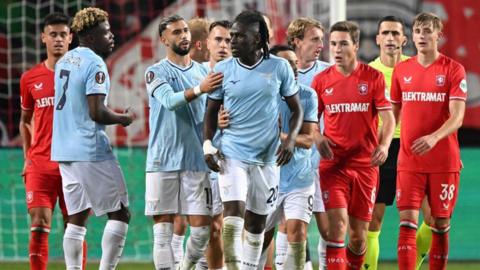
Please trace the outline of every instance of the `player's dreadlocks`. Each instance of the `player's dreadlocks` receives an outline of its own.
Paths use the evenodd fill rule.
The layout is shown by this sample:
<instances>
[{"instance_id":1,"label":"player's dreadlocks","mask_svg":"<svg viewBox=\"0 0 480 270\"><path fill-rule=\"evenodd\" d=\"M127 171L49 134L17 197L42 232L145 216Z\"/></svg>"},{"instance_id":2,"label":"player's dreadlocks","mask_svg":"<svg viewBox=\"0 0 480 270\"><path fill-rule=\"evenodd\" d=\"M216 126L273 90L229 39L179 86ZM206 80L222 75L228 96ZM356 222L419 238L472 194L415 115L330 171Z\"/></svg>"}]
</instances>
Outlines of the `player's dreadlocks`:
<instances>
[{"instance_id":1,"label":"player's dreadlocks","mask_svg":"<svg viewBox=\"0 0 480 270\"><path fill-rule=\"evenodd\" d=\"M259 25L259 31L261 39L259 44L263 52L263 58L265 59L269 58L269 37L268 28L264 19L260 12L251 10L248 10L241 13L235 18L234 22L238 22L246 26L253 25L251 24L258 23Z\"/></svg>"},{"instance_id":2,"label":"player's dreadlocks","mask_svg":"<svg viewBox=\"0 0 480 270\"><path fill-rule=\"evenodd\" d=\"M101 9L93 7L89 7L81 10L76 13L73 19L72 24L72 30L81 36L86 34L90 30L98 25L103 22L108 21L108 13Z\"/></svg>"}]
</instances>

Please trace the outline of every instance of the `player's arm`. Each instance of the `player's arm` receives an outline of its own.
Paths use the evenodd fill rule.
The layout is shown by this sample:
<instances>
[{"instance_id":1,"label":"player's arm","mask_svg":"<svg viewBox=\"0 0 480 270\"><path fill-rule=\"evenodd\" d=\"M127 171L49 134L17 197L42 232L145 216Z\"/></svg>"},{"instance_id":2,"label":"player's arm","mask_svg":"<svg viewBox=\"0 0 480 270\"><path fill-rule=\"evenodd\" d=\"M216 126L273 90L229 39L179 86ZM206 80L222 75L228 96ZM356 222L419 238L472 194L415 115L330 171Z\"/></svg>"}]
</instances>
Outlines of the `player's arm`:
<instances>
[{"instance_id":1,"label":"player's arm","mask_svg":"<svg viewBox=\"0 0 480 270\"><path fill-rule=\"evenodd\" d=\"M280 146L277 152L277 165L280 166L288 163L292 156L297 136L301 128L303 120L303 109L300 103L299 95L297 91L297 93L291 96L285 97L285 101L287 104L291 112L289 123L289 132L286 139L282 141Z\"/></svg>"},{"instance_id":2,"label":"player's arm","mask_svg":"<svg viewBox=\"0 0 480 270\"><path fill-rule=\"evenodd\" d=\"M133 112L128 108L122 113L117 113L106 107L104 102L106 95L102 94L91 94L87 96L89 111L89 115L92 120L100 124L105 125L120 124L124 126L130 125L134 118Z\"/></svg>"},{"instance_id":3,"label":"player's arm","mask_svg":"<svg viewBox=\"0 0 480 270\"><path fill-rule=\"evenodd\" d=\"M395 119L392 110L380 110L379 115L382 119L383 123L379 138L379 144L374 151L372 157L372 165L378 166L384 163L388 156L388 150L393 137L394 132L395 128Z\"/></svg>"},{"instance_id":4,"label":"player's arm","mask_svg":"<svg viewBox=\"0 0 480 270\"><path fill-rule=\"evenodd\" d=\"M216 72L218 73L209 73L205 79L197 86L193 88L185 90L184 93L185 101L190 102L195 99L202 94L209 93L210 93L216 89L221 86L223 79L223 75L224 74Z\"/></svg>"},{"instance_id":5,"label":"player's arm","mask_svg":"<svg viewBox=\"0 0 480 270\"><path fill-rule=\"evenodd\" d=\"M461 100L449 100L449 108L450 116L447 120L441 127L432 133L423 137L419 138L413 142L411 149L413 153L418 155L422 155L426 153L434 147L438 141L446 137L456 131L461 127L463 121L465 110L465 101Z\"/></svg>"},{"instance_id":6,"label":"player's arm","mask_svg":"<svg viewBox=\"0 0 480 270\"><path fill-rule=\"evenodd\" d=\"M33 110L26 110L22 109L21 112L19 127L19 131L22 139L22 145L24 154L24 158L26 161L28 151L31 145L32 135L31 128L31 122L33 115Z\"/></svg>"},{"instance_id":7,"label":"player's arm","mask_svg":"<svg viewBox=\"0 0 480 270\"><path fill-rule=\"evenodd\" d=\"M319 124L311 122L306 122L304 121L302 125L299 133L295 140L295 147L303 148L305 149L309 149L311 148L314 141L314 137L315 127ZM288 136L289 135L283 132L280 135L280 137L282 142L286 140L287 140Z\"/></svg>"},{"instance_id":8,"label":"player's arm","mask_svg":"<svg viewBox=\"0 0 480 270\"><path fill-rule=\"evenodd\" d=\"M223 101L209 98L207 104L207 106L204 118L203 136L204 138L203 148L204 154L204 158L207 164L210 169L217 172L220 171L220 167L215 160L214 155L218 153L218 151L212 144L212 140L215 134L217 127L217 119L219 110L222 105Z\"/></svg>"}]
</instances>

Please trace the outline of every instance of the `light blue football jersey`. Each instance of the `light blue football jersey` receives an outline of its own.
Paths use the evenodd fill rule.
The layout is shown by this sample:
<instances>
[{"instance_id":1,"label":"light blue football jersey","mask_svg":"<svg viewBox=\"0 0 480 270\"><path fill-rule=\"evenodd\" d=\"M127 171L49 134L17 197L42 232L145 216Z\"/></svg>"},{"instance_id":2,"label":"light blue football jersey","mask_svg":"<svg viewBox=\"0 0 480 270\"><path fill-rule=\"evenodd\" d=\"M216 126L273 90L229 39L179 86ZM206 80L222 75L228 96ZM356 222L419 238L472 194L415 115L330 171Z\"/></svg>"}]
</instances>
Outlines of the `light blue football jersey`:
<instances>
[{"instance_id":1,"label":"light blue football jersey","mask_svg":"<svg viewBox=\"0 0 480 270\"><path fill-rule=\"evenodd\" d=\"M222 86L209 95L210 99L223 100L224 107L230 112L230 126L224 130L220 140L220 148L223 154L228 158L239 160L246 163L260 165L275 164L275 153L279 145L279 133L278 120L279 106L281 101L277 96L292 96L298 92L298 86L291 68L285 59L272 55L267 59L262 59L253 66L244 65L236 58L226 59L216 64L214 71L224 73Z\"/></svg>"},{"instance_id":2,"label":"light blue football jersey","mask_svg":"<svg viewBox=\"0 0 480 270\"><path fill-rule=\"evenodd\" d=\"M209 171L204 159L202 146L203 142L202 128L207 96L203 95L188 103L184 96L184 91L200 84L207 74L207 68L192 60L191 65L184 67L176 65L167 59L164 59L147 68L145 75L147 92L149 97L149 126L150 130L146 166L146 172L169 171L181 171L185 170L196 171Z\"/></svg>"},{"instance_id":3,"label":"light blue football jersey","mask_svg":"<svg viewBox=\"0 0 480 270\"><path fill-rule=\"evenodd\" d=\"M304 70L300 69L298 71L298 80L299 84L307 85L307 86L311 87L312 82L315 76L324 70L331 66L329 63L318 60L309 68ZM320 155L317 149L315 143L312 147L311 163L312 162L313 169L318 169L319 164L320 160ZM323 134L324 127L323 114L320 118L319 123L320 130ZM318 99L317 102L318 104Z\"/></svg>"},{"instance_id":4,"label":"light blue football jersey","mask_svg":"<svg viewBox=\"0 0 480 270\"><path fill-rule=\"evenodd\" d=\"M54 161L102 161L114 158L108 137L105 132L105 126L95 122L90 117L87 96L94 94L100 94L108 96L110 85L110 81L108 71L105 63L101 57L88 48L84 47L78 47L66 53L57 63L55 67L55 107L53 121L53 128L51 152L51 159ZM107 101L107 96L105 99L105 106Z\"/></svg>"},{"instance_id":5,"label":"light blue football jersey","mask_svg":"<svg viewBox=\"0 0 480 270\"><path fill-rule=\"evenodd\" d=\"M285 165L281 167L280 174L280 178L279 193L287 193L293 190L309 187L313 184L314 178L314 174L312 170L312 165L310 161L312 152L312 149L307 149L296 147L295 146L293 158ZM301 84L299 84L299 95L302 106L304 110L304 116L303 121L318 124L318 101L316 92L309 87ZM282 123L282 132L287 133L289 132L289 121L291 113L287 104L284 100L280 106L280 112Z\"/></svg>"}]
</instances>

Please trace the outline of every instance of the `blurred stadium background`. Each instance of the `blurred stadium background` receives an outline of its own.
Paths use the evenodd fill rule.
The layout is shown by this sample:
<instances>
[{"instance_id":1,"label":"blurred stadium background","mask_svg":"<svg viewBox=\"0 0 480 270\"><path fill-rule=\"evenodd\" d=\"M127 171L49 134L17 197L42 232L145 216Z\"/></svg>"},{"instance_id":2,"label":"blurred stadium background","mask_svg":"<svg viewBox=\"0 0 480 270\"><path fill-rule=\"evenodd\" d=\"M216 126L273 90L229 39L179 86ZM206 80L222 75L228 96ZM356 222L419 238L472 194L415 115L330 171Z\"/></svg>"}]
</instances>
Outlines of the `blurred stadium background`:
<instances>
[{"instance_id":1,"label":"blurred stadium background","mask_svg":"<svg viewBox=\"0 0 480 270\"><path fill-rule=\"evenodd\" d=\"M23 165L23 157L18 127L20 113L19 82L21 73L46 58L40 39L40 23L45 15L54 11L62 11L72 16L82 7L97 6L109 12L112 30L115 35L116 49L107 60L111 78L111 92L109 103L112 108L120 110L128 106L133 107L138 118L130 127L109 127L108 131L126 178L130 194L131 209L133 216L123 256L124 261L145 262L151 261L152 238L151 221L143 216L145 149L148 137L148 105L143 76L146 67L164 57L165 53L158 42L158 21L162 16L178 13L187 19L197 16L204 16L213 19L232 19L244 9L256 9L265 13L271 18L275 33L275 43L284 43L286 25L293 19L302 16L310 16L319 20L326 26L330 25L331 11L329 0L108 0L1 0L0 6L0 261L28 261L29 220L24 199L24 186L20 175ZM441 51L465 65L468 75L469 96L464 124L460 132L461 152L465 168L462 174L460 195L453 221L451 240L450 259L456 261L480 261L480 234L477 228L480 218L476 209L480 204L480 184L478 180L480 173L480 56L480 34L478 27L480 20L480 0L346 0L346 18L357 21L362 28L360 54L363 61L370 61L378 55L378 49L375 43L377 20L383 16L395 14L407 22L406 33L410 36L412 18L420 11L436 12L443 20L445 25L445 36L441 44ZM396 247L398 216L395 208L388 208L381 240L381 260L391 261L396 259ZM88 226L89 259L100 259L100 244L104 220L92 218ZM57 210L50 240L50 256L52 260L63 260L62 246L63 224ZM310 225L311 252L315 261L318 235L315 224ZM404 51L408 56L415 53L411 40ZM326 44L322 58L328 61L328 50ZM1 269L14 269L4 264L0 263ZM480 269L478 264L470 269ZM77 46L75 41L70 48Z\"/></svg>"}]
</instances>

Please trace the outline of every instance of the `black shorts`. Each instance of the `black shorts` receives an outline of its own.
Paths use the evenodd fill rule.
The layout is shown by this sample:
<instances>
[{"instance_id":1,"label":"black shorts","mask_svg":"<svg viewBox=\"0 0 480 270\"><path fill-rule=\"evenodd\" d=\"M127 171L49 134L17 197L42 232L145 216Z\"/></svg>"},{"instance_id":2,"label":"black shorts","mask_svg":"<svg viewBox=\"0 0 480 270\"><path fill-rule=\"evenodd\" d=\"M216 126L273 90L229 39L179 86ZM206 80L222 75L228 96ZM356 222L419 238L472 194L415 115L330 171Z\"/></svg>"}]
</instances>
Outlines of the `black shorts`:
<instances>
[{"instance_id":1,"label":"black shorts","mask_svg":"<svg viewBox=\"0 0 480 270\"><path fill-rule=\"evenodd\" d=\"M384 164L380 168L379 172L380 178L379 189L378 194L376 199L376 203L384 203L389 206L392 205L395 198L396 192L397 163L399 150L400 146L400 141L398 138L394 138L391 143L389 150L388 157Z\"/></svg>"}]
</instances>

